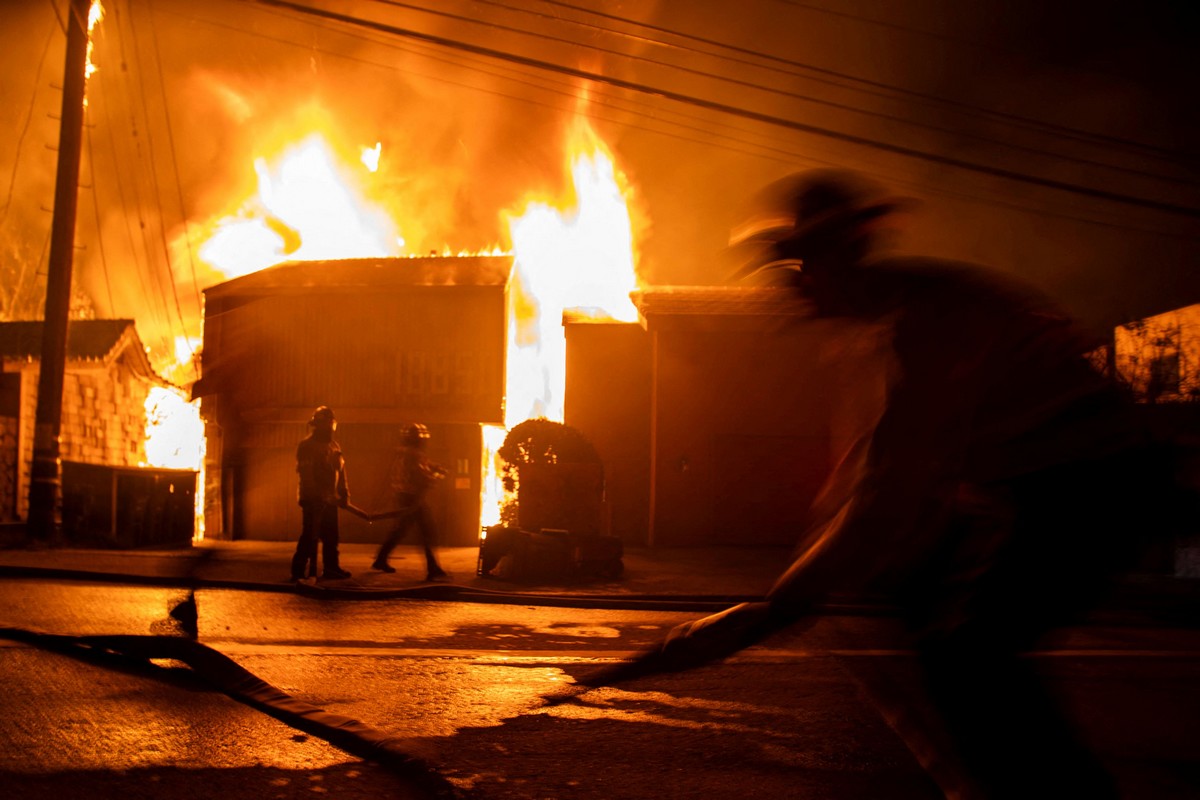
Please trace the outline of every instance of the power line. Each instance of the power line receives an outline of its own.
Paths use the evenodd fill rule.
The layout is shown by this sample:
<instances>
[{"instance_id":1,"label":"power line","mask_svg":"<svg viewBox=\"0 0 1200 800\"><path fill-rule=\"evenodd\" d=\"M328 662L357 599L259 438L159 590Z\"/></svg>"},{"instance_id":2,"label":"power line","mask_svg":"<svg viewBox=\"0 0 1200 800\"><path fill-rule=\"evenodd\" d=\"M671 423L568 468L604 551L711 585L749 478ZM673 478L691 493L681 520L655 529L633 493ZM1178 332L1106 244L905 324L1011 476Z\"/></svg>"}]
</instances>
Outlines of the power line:
<instances>
[{"instance_id":1,"label":"power line","mask_svg":"<svg viewBox=\"0 0 1200 800\"><path fill-rule=\"evenodd\" d=\"M647 37L640 37L600 26L593 26L599 30L690 52L724 58L731 62L849 89L873 96L891 99L893 94L921 101L926 104L955 108L965 113L1075 140L1139 151L1144 155L1178 161L1180 154L1148 144L1077 129L1019 115L988 109L968 103L864 78L703 37L697 36L556 0L539 0L545 4L561 7L684 40L751 57L754 61L724 56ZM961 40L950 37L800 3L791 3L800 7L904 31L948 40L957 43ZM519 9L494 0L475 0L482 3L530 14L538 13L525 9ZM847 83L869 87L873 90L845 85ZM830 80L803 73L827 76ZM572 24L587 25L571 19ZM549 17L558 21L565 21L560 17Z\"/></svg>"},{"instance_id":2,"label":"power line","mask_svg":"<svg viewBox=\"0 0 1200 800\"><path fill-rule=\"evenodd\" d=\"M604 92L597 91L592 94L590 105L608 108L640 121L635 123L589 113L592 119L620 124L627 128L767 159L794 166L798 164L828 166L836 163L816 157L809 152L786 148L780 143L752 141L737 135L751 135L750 131L719 122L714 123L737 133L716 133L713 122L678 112L666 112L689 122L665 119L657 108L653 117L607 100ZM316 50L325 55L390 71L399 71L419 76L424 79L460 87L476 92L557 111L566 111L565 107L532 99L527 96L506 93L444 78L439 74L432 74L317 47L296 40L249 31L244 28L187 15L189 22L219 27L286 45ZM521 73L503 74L494 67L472 66L484 61L461 55L453 60L431 54L441 48L415 49L400 47L395 42L351 31L341 31L340 35L401 52L417 55L434 62L473 69L482 74L575 100L579 91L567 82L552 82L570 89L555 88L548 82L537 83L514 76ZM1038 214L1104 227L1177 238L1196 238L1174 232L1148 229L1144 227L1081 216L1055 208L1036 208ZM1027 205L950 192L935 187L932 193L953 195L1004 208L1031 211ZM704 134L706 139L640 124L642 119L660 120L674 128ZM634 100L625 100L625 105L638 106L647 105ZM281 12L265 10L272 15Z\"/></svg>"},{"instance_id":3,"label":"power line","mask_svg":"<svg viewBox=\"0 0 1200 800\"><path fill-rule=\"evenodd\" d=\"M598 90L589 99L589 107L601 106L627 115L621 120L589 114L592 119L617 123L630 130L638 130L684 141L715 146L735 153L752 154L744 148L753 148L757 151L766 150L789 156L791 161L802 159L810 163L833 165L832 161L825 161L772 145L740 139L731 134L714 134L713 125L725 127L743 134L751 132L730 125L679 112L665 112L691 122L663 120L666 124L682 130L707 134L707 139L685 136L664 129L649 127L639 121L648 117L634 108L623 107ZM340 32L343 36L421 57L432 62L471 69L489 77L499 77L508 82L567 98L575 105L578 98L577 85L561 81L535 82L524 78L524 74L513 70L504 75L494 67L474 66L483 62L469 57L445 58L433 54L439 48L417 49L400 47L393 42L350 32ZM569 110L569 106L535 100L525 95L508 93L446 78L440 74L420 71L321 48L312 48L325 55L390 71L399 71L432 81L462 88L478 93L561 112ZM310 49L310 45L291 39L247 31L243 28L188 16L189 21L220 27L283 44ZM636 100L624 100L625 105L647 109L661 116L662 110ZM713 136L741 146L712 145ZM630 116L640 122L628 122Z\"/></svg>"},{"instance_id":4,"label":"power line","mask_svg":"<svg viewBox=\"0 0 1200 800\"><path fill-rule=\"evenodd\" d=\"M794 0L776 0L778 2L821 14L847 19L857 22L865 22L869 24L936 39L960 46L979 47L984 43L918 28L880 20L873 18L849 13Z\"/></svg>"},{"instance_id":5,"label":"power line","mask_svg":"<svg viewBox=\"0 0 1200 800\"><path fill-rule=\"evenodd\" d=\"M1085 186L1029 174L1010 169L981 164L822 127L637 82L609 76L409 29L392 26L321 9L317 9L282 0L250 0L259 4L278 7L351 25L370 28L389 34L424 41L441 46L520 64L537 69L552 71L589 81L690 105L771 125L950 167L1018 182L1124 204L1190 217L1200 216L1200 209Z\"/></svg>"},{"instance_id":6,"label":"power line","mask_svg":"<svg viewBox=\"0 0 1200 800\"><path fill-rule=\"evenodd\" d=\"M567 111L569 106L534 100L528 96L484 88L471 83L449 79L438 73L421 71L309 45L293 39L249 31L242 27L187 15L188 21L218 27L274 42L306 49L314 49L324 55L393 72L398 71L432 81L555 111ZM536 82L524 79L523 74L512 70L503 75L495 68L476 67L482 60L443 58L433 54L437 49L416 49L400 47L393 42L349 32L339 32L342 36L385 47L391 50L418 56L435 63L467 68L490 77L499 77L508 82L569 99L574 103L578 95L576 86L565 81ZM643 120L636 109L621 106L599 91L590 98L590 106L602 106L625 114L626 118L620 121L624 127L696 143L711 144L711 140L684 136L635 122L628 122L628 116ZM675 112L668 112L692 123L664 121L683 130L712 134L712 123L699 117ZM737 138L729 134L718 134L717 138L755 149L772 149L798 157L797 153ZM637 100L627 100L625 105L661 111ZM731 152L748 153L744 148L716 145ZM743 133L748 132L717 121L717 126L728 127ZM597 119L614 122L618 120L592 116ZM829 165L834 163L814 160Z\"/></svg>"},{"instance_id":7,"label":"power line","mask_svg":"<svg viewBox=\"0 0 1200 800\"><path fill-rule=\"evenodd\" d=\"M184 201L170 114L170 103L165 103L164 112L169 147L181 217L183 222L187 254L190 267L197 308L198 312L203 308L191 243L191 237L187 211ZM154 47L155 60L160 90L164 99L167 95L158 41L157 29L154 24L154 11L152 6L150 12L151 37ZM188 341L185 326L184 335L185 341ZM188 349L194 354L189 341Z\"/></svg>"},{"instance_id":8,"label":"power line","mask_svg":"<svg viewBox=\"0 0 1200 800\"><path fill-rule=\"evenodd\" d=\"M796 0L776 0L782 3L821 14L833 16L942 41L962 49L980 49L997 54L1005 53L989 40L956 36L904 25L875 18L832 9L827 7L814 5ZM1121 77L1103 69L1088 69L1091 74L1109 78ZM1131 146L1157 148L1132 141ZM1073 25L1072 32L1077 34L1081 27ZM1089 10L1089 14L1096 16L1102 12ZM1051 4L1037 3L1041 6L1051 7ZM1081 16L1076 12L1073 17ZM1128 16L1121 21L1127 21Z\"/></svg>"},{"instance_id":9,"label":"power line","mask_svg":"<svg viewBox=\"0 0 1200 800\"><path fill-rule=\"evenodd\" d=\"M116 168L114 172L114 180L122 213L122 217L125 221L125 230L128 237L130 258L133 263L133 271L138 281L142 296L148 299L153 296L146 284L136 240L132 227L135 216L140 219L140 213L136 208L131 211L122 179L122 170ZM100 103L105 108L109 123L104 126L108 133L108 143L112 152L114 168L121 163L114 130L114 125L107 111L107 104ZM122 48L122 67L124 67L123 44L120 35L119 14L114 11L114 20L118 41L118 46ZM160 320L169 327L170 322L166 315L154 305L147 303L146 308L156 315L163 314ZM109 84L109 70L101 70L99 74L101 89ZM143 240L143 256L148 259L146 255L146 245ZM134 189L136 195L136 179ZM147 264L146 272L150 271Z\"/></svg>"},{"instance_id":10,"label":"power line","mask_svg":"<svg viewBox=\"0 0 1200 800\"><path fill-rule=\"evenodd\" d=\"M115 312L115 304L113 299L112 288L108 268L108 264L104 244L104 236L99 209L99 191L95 171L95 160L92 137L92 133L89 127L85 125L85 132L88 151L88 159L89 175L92 186L93 209L97 235L97 240L108 298L110 311Z\"/></svg>"},{"instance_id":11,"label":"power line","mask_svg":"<svg viewBox=\"0 0 1200 800\"><path fill-rule=\"evenodd\" d=\"M125 217L129 230L131 253L137 266L144 266L145 277L142 269L135 269L143 296L148 300L157 296L161 304L161 322L169 332L173 328L169 307L158 276L152 265L152 249L146 223L143 217L138 177L134 170L129 171L134 202L133 213L129 213L129 206L120 177L124 171L120 168L121 160L111 124L109 132L122 207L126 210ZM130 78L124 48L124 38L121 28L122 14L115 8L113 14L118 44L121 54L121 67L127 89L126 98L143 96L129 86ZM133 126L133 135L137 160L141 161L141 147L137 132L137 121L130 102L130 121ZM142 265L137 264L138 249L132 227L135 219L141 234ZM157 292L151 290L146 281L147 276L160 285ZM173 352L173 342L168 338L161 338L162 344ZM100 70L101 79L107 84L108 70Z\"/></svg>"},{"instance_id":12,"label":"power line","mask_svg":"<svg viewBox=\"0 0 1200 800\"><path fill-rule=\"evenodd\" d=\"M49 4L50 4L61 32L65 34L67 30L67 27L65 21L62 16L55 0L48 0Z\"/></svg>"},{"instance_id":13,"label":"power line","mask_svg":"<svg viewBox=\"0 0 1200 800\"><path fill-rule=\"evenodd\" d=\"M2 215L0 215L0 228L5 223L11 205L20 159L20 153L26 135L28 131L36 104L42 73L49 49L54 37L54 31L53 26L47 37L38 66L33 86L33 90L28 109L14 152L14 160L7 194Z\"/></svg>"},{"instance_id":14,"label":"power line","mask_svg":"<svg viewBox=\"0 0 1200 800\"><path fill-rule=\"evenodd\" d=\"M135 23L132 16L129 19L132 44L139 67L140 101L146 124L146 137L149 150L146 161L149 167L152 186L151 194L158 211L158 220L157 229L170 282L171 298L174 302L174 307L181 326L181 334L186 335L186 323L183 317L178 296L177 285L165 231L165 214L158 188L160 184L155 163L153 137L151 128L145 81L146 70L142 67L142 63Z\"/></svg>"},{"instance_id":15,"label":"power line","mask_svg":"<svg viewBox=\"0 0 1200 800\"><path fill-rule=\"evenodd\" d=\"M593 44L583 44L576 41L442 11L434 10L396 0L374 0L381 4L403 8L498 30L588 49L597 52L659 67L663 67L696 77L704 78L793 100L797 100L841 111L986 143L995 146L1039 156L1049 156L1061 161L1072 162L1148 178L1192 185L1196 183L1181 176L1161 174L1082 157L1054 152L956 128L937 125L894 114L871 110L855 105L821 98L723 74L627 53ZM500 3L478 0L511 11L525 11ZM824 81L844 89L851 87ZM600 28L609 33L618 33L609 29ZM661 45L668 46L656 40L649 40Z\"/></svg>"},{"instance_id":16,"label":"power line","mask_svg":"<svg viewBox=\"0 0 1200 800\"><path fill-rule=\"evenodd\" d=\"M503 92L481 89L476 86L470 86L430 74L412 70L405 70L401 67L401 71L417 74L423 78L430 80L437 80L437 82L465 86L473 90L496 96L508 97L517 102L527 103L549 108L555 108L544 103L531 101L526 97L519 97L505 94ZM401 50L401 52L416 53L423 55L427 60L440 61L457 66L463 66L463 60L452 61L440 59L435 56L428 54L427 50L407 50L401 47L397 47L395 43L381 41L376 38L365 36L356 35L351 32L343 32L344 36L355 38L358 40L375 43L381 46ZM1122 227L1132 230L1139 230L1143 233L1157 233L1168 236L1177 237L1179 234L1171 233L1163 233L1163 231L1152 231L1130 225L1119 225L1109 222L1096 221L1097 219L1086 218L1073 215L1059 211L1050 211L1054 216L1071 219L1085 223L1092 222L1109 227ZM396 66L380 64L380 62L360 58L342 53L335 53L328 50L320 50L320 52L345 60L353 61L390 70L396 70ZM301 44L287 38L267 36L254 31L251 35L259 37L266 38L270 41L280 42L286 44L292 44L298 48ZM797 154L797 152L791 151L791 161L801 160L807 162L829 163L818 160L814 160L809 154ZM741 142L757 150L761 150L764 145L747 143L742 140L732 137L725 136L724 138L730 142ZM665 136L670 136L682 140L690 140L690 142L697 142L697 139L689 137L683 137L673 133L665 131L654 131ZM624 125L632 130L638 130L649 131L653 129L645 126L630 124L624 121ZM511 79L523 85L532 86L542 90L546 90L545 86L537 85L523 80ZM495 75L497 71L492 68L479 67L481 72L486 72L490 77ZM781 150L773 147L774 148L768 148L777 154L788 155L788 151ZM232 26L225 26L231 30L238 30L246 34L250 31ZM725 149L736 151L745 152L745 150L739 150L723 145L715 145ZM220 23L212 22L212 20L203 20L206 24L222 26ZM688 130L692 130L691 126L676 124L680 127L688 128ZM600 91L594 93L596 97L602 96ZM188 17L192 22L196 22L196 18L192 17ZM568 4L556 4L568 7L573 7ZM571 92L573 97L578 92ZM305 43L304 47L309 47Z\"/></svg>"}]
</instances>

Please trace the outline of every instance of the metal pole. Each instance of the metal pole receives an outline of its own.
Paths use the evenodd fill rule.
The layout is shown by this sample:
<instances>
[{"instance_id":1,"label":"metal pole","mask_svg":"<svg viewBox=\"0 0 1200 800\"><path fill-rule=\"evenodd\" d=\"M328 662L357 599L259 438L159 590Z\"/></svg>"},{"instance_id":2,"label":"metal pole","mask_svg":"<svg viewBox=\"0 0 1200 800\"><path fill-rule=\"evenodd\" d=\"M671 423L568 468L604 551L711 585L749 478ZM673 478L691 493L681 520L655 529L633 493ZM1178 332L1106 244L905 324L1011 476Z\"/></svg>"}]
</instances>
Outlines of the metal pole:
<instances>
[{"instance_id":1,"label":"metal pole","mask_svg":"<svg viewBox=\"0 0 1200 800\"><path fill-rule=\"evenodd\" d=\"M29 496L28 532L36 541L49 542L55 535L60 517L61 485L60 434L76 216L86 81L89 0L71 0L66 22L67 38L55 194L49 259Z\"/></svg>"}]
</instances>

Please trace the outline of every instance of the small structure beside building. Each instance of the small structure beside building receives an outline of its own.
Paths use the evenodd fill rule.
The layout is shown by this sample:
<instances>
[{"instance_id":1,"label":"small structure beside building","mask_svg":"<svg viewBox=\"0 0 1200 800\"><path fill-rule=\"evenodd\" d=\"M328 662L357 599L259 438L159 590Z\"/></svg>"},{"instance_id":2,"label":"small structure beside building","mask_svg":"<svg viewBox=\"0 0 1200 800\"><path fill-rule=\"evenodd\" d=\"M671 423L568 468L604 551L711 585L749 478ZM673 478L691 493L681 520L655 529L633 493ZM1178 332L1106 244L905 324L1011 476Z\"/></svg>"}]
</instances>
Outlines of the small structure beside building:
<instances>
[{"instance_id":1,"label":"small structure beside building","mask_svg":"<svg viewBox=\"0 0 1200 800\"><path fill-rule=\"evenodd\" d=\"M357 259L284 263L205 289L205 316L200 378L192 394L200 398L207 439L205 531L208 538L294 541L300 530L295 453L314 407L329 405L339 423L335 435L345 453L351 502L374 513L389 510L393 500L387 484L388 469L403 423L422 422L431 430L429 457L447 468L449 475L433 491L429 500L445 545L477 544L480 532L483 442L481 425L502 425L510 256ZM378 542L386 535L388 522L370 523L345 513L340 524L343 542Z\"/></svg>"},{"instance_id":2,"label":"small structure beside building","mask_svg":"<svg viewBox=\"0 0 1200 800\"><path fill-rule=\"evenodd\" d=\"M661 546L730 545L773 546L793 544L808 519L811 504L837 460L878 413L884 392L883 371L862 371L866 359L888 358L879 327L812 319L806 306L791 293L779 289L743 287L660 287L634 293L640 323L613 323L566 315L567 371L564 420L593 442L605 465L610 531L627 543Z\"/></svg>"},{"instance_id":3,"label":"small structure beside building","mask_svg":"<svg viewBox=\"0 0 1200 800\"><path fill-rule=\"evenodd\" d=\"M1191 304L1117 326L1114 331L1111 363L1117 377L1129 387L1152 434L1157 440L1170 443L1175 448L1181 479L1200 496L1200 304ZM1178 577L1200 578L1200 521L1192 518L1180 521L1171 553L1163 555L1163 561L1173 561L1173 570Z\"/></svg>"},{"instance_id":4,"label":"small structure beside building","mask_svg":"<svg viewBox=\"0 0 1200 800\"><path fill-rule=\"evenodd\" d=\"M1150 405L1161 404L1190 404L1200 408L1200 356L1200 304L1193 304L1117 326L1114 332L1114 346L1113 363L1116 373L1130 388L1139 402Z\"/></svg>"},{"instance_id":5,"label":"small structure beside building","mask_svg":"<svg viewBox=\"0 0 1200 800\"><path fill-rule=\"evenodd\" d=\"M657 287L633 294L640 321L626 324L564 315L567 349L565 421L592 441L605 465L607 514L612 532L627 543L669 546L718 545L793 545L808 523L811 505L838 461L874 423L883 407L887 377L894 366L885 326L817 318L789 291L764 287ZM1182 477L1200 492L1200 306L1193 305L1119 327L1110 361L1141 402L1140 410L1154 436L1175 446ZM1183 578L1200 576L1200 536L1193 519L1181 519L1173 553L1157 554L1147 569L1173 571Z\"/></svg>"},{"instance_id":6,"label":"small structure beside building","mask_svg":"<svg viewBox=\"0 0 1200 800\"><path fill-rule=\"evenodd\" d=\"M153 370L132 319L74 320L69 322L59 448L63 462L63 531L68 540L87 544L127 546L167 543L190 543L195 471L145 469L146 401L152 387L169 385ZM43 329L41 321L0 322L0 522L18 522L27 516ZM116 484L135 486L121 491L120 520L114 502ZM97 517L100 505L109 509Z\"/></svg>"}]
</instances>

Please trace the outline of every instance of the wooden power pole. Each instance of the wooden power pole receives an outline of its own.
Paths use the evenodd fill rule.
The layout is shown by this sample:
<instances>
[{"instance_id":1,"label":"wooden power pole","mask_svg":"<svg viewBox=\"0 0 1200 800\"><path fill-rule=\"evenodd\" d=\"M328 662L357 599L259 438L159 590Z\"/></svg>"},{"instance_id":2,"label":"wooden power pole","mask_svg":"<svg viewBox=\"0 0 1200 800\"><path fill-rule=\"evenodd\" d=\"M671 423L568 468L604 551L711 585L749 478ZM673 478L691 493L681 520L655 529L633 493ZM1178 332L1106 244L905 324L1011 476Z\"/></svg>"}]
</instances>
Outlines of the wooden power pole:
<instances>
[{"instance_id":1,"label":"wooden power pole","mask_svg":"<svg viewBox=\"0 0 1200 800\"><path fill-rule=\"evenodd\" d=\"M61 490L60 438L78 189L86 81L89 0L71 0L66 22L67 34L56 180L45 304L27 526L29 535L39 541L48 542L55 538L60 516Z\"/></svg>"}]
</instances>

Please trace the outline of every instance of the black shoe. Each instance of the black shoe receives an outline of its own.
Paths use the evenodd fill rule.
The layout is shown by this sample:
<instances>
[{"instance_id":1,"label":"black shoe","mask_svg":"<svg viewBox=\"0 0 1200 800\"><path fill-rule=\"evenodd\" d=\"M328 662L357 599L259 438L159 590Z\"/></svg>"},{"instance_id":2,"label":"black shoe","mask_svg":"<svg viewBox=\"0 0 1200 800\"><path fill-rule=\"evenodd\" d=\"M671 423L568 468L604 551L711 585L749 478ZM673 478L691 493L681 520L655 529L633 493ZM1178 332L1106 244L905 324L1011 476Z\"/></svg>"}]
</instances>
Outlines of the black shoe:
<instances>
[{"instance_id":1,"label":"black shoe","mask_svg":"<svg viewBox=\"0 0 1200 800\"><path fill-rule=\"evenodd\" d=\"M345 579L351 577L351 573L345 570L338 568L328 569L321 576L323 580L328 580Z\"/></svg>"},{"instance_id":2,"label":"black shoe","mask_svg":"<svg viewBox=\"0 0 1200 800\"><path fill-rule=\"evenodd\" d=\"M431 572L427 574L426 581L435 582L445 582L451 580L451 576L447 573L443 571L436 572Z\"/></svg>"},{"instance_id":3,"label":"black shoe","mask_svg":"<svg viewBox=\"0 0 1200 800\"><path fill-rule=\"evenodd\" d=\"M385 562L376 562L372 564L372 569L374 569L386 573L395 573L396 569Z\"/></svg>"}]
</instances>

